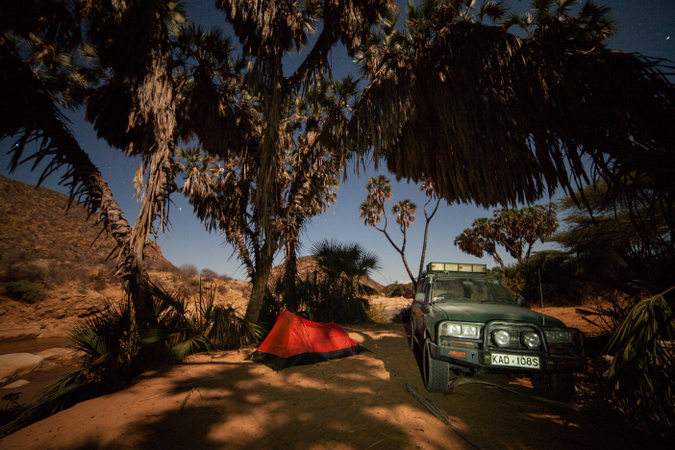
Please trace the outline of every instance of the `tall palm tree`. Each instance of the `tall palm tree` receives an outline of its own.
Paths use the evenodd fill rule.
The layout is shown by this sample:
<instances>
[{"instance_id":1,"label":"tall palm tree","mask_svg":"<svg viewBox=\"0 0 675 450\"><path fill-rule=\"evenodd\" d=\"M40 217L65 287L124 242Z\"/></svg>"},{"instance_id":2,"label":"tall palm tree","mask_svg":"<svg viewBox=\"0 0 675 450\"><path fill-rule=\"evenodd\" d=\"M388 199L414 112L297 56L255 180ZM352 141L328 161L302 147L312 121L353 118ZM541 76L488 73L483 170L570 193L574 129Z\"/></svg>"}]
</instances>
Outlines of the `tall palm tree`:
<instances>
[{"instance_id":1,"label":"tall palm tree","mask_svg":"<svg viewBox=\"0 0 675 450\"><path fill-rule=\"evenodd\" d=\"M607 9L587 3L574 15L570 8L574 1L555 3L543 0L535 2L535 13L527 18L495 15L496 25L483 24L488 15L467 14L466 6L474 2L423 0L416 7L410 4L405 30L366 52L379 58L362 67L369 83L355 109L352 137L358 147L384 157L390 171L416 182L430 178L441 195L448 201L473 202L486 206L507 205L533 201L561 186L570 191L596 174L611 178L613 163L649 176L658 192L672 192L672 185L664 168L675 164L675 132L669 124L675 121L674 86L664 74L664 62L605 48L614 26ZM526 27L528 35L522 39L508 32L508 26L516 24ZM592 171L587 172L584 165L585 158L592 160Z\"/></svg>"},{"instance_id":2,"label":"tall palm tree","mask_svg":"<svg viewBox=\"0 0 675 450\"><path fill-rule=\"evenodd\" d=\"M406 255L407 237L407 230L415 220L416 205L408 199L399 201L392 207L391 212L396 215L396 221L404 238L400 247L395 243L387 231L388 221L384 207L386 200L392 197L390 180L384 175L369 178L366 188L369 192L367 198L360 206L361 220L364 220L364 225L369 225L384 234L388 241L400 255L405 268L412 283L415 288L423 269L426 250L429 222L438 208L439 201L430 217L427 213L426 207L431 199L425 205L424 209L426 221L420 267L417 277L414 276L408 264ZM421 188L431 193L430 184L426 183ZM383 221L383 225L379 228L378 224Z\"/></svg>"},{"instance_id":3,"label":"tall palm tree","mask_svg":"<svg viewBox=\"0 0 675 450\"><path fill-rule=\"evenodd\" d=\"M142 289L148 278L143 262L144 251L158 217L160 230L167 225L168 196L173 190L173 148L176 137L176 112L171 57L171 45L175 23L182 20L180 4L161 0L137 0L126 2L92 2L83 0L75 4L68 2L39 2L39 8L13 8L0 24L4 33L2 39L2 64L7 67L3 88L8 90L6 111L16 109L17 105L31 105L3 123L2 137L19 136L14 148L13 167L25 159L26 144L33 139L40 139L38 151L28 157L37 161L47 158L50 162L40 181L64 164L69 169L61 181L71 187L71 197L82 197L92 212L98 211L118 244L118 269L133 303L139 325L144 328L153 321L153 310ZM141 155L142 162L134 180L142 202L140 212L132 228L127 222L98 171L75 141L58 108L81 106L83 101L87 106L87 119L93 122L100 137L129 154ZM82 46L82 30L86 31L87 46ZM84 53L72 56L78 47L84 47ZM73 70L74 62L82 65Z\"/></svg>"},{"instance_id":4,"label":"tall palm tree","mask_svg":"<svg viewBox=\"0 0 675 450\"><path fill-rule=\"evenodd\" d=\"M346 158L342 148L336 144L342 129L348 122L346 114L356 93L354 81L348 79L332 83L321 81L287 104L282 120L280 140L286 149L275 154L277 160L273 188L278 196L270 230L273 242L268 244L269 235L261 230L263 221L255 202L260 186L261 165L256 153L251 152L238 157L231 153L227 162L219 160L196 148L185 150L182 155L186 180L183 191L195 208L198 216L210 230L223 230L226 239L234 248L252 282L252 291L265 293L273 261L265 252L266 247L272 249L272 257L283 248L285 255L285 296L292 297L295 287L297 267L295 261L301 232L312 217L323 212L336 200L337 175ZM251 130L260 130L259 125Z\"/></svg>"},{"instance_id":5,"label":"tall palm tree","mask_svg":"<svg viewBox=\"0 0 675 450\"><path fill-rule=\"evenodd\" d=\"M87 106L87 119L93 123L99 135L111 145L122 149L126 155L141 155L141 163L134 177L137 195L141 202L141 207L125 247L130 257L127 272L123 274L141 329L155 321L152 303L141 287L149 281L144 262L144 252L152 233L167 230L169 197L176 188L173 180L176 169L174 159L175 145L178 135L176 86L173 77L172 42L178 30L177 25L183 22L183 9L180 3L163 0L135 0L126 2L85 2L85 18L88 24L88 39L96 53L96 63L106 76L92 94Z\"/></svg>"},{"instance_id":6,"label":"tall palm tree","mask_svg":"<svg viewBox=\"0 0 675 450\"><path fill-rule=\"evenodd\" d=\"M125 247L131 236L131 228L103 177L73 136L68 121L61 112L61 106L75 106L86 85L81 72L74 64L74 51L81 42L81 33L78 18L63 2L46 2L37 10L16 8L2 15L3 19L12 19L1 23L3 33L0 37L0 115L0 139L11 138L16 140L12 148L11 170L15 170L19 164L33 160L33 169L43 160L48 163L40 177L39 183L55 171L65 167L60 183L70 188L70 201L77 199L93 214L98 215L98 220L117 243L119 268L129 263L131 257Z\"/></svg>"},{"instance_id":7,"label":"tall palm tree","mask_svg":"<svg viewBox=\"0 0 675 450\"><path fill-rule=\"evenodd\" d=\"M257 320L260 311L267 279L278 241L281 237L272 221L281 208L279 187L275 183L281 161L276 155L285 151L282 134L284 110L297 93L306 91L316 75L320 77L328 71L330 50L340 42L345 45L349 54L354 55L369 34L371 25L377 22L379 15L394 7L391 0L368 0L360 2L342 2L334 0L304 0L296 2L279 1L216 0L216 6L223 10L242 46L244 57L251 60L250 69L246 77L246 91L257 101L260 120L258 134L254 137L258 142L256 157L259 163L254 203L260 222L261 231L264 237L260 255L265 262L256 276L261 284L254 284L246 315L248 319ZM298 52L308 45L308 34L320 28L320 32L302 62L294 72L288 76L284 75L283 56L291 52Z\"/></svg>"}]
</instances>

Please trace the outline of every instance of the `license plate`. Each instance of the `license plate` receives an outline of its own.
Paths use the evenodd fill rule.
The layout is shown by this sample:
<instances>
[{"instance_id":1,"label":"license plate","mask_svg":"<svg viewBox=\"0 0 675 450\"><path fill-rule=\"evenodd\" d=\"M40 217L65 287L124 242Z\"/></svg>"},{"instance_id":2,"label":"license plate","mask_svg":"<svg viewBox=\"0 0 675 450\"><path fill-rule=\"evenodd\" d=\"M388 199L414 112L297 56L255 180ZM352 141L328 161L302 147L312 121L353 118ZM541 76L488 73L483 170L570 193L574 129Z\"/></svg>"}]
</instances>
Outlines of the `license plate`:
<instances>
[{"instance_id":1,"label":"license plate","mask_svg":"<svg viewBox=\"0 0 675 450\"><path fill-rule=\"evenodd\" d=\"M513 367L536 368L540 368L540 361L538 356L532 356L514 355L494 353L491 356L491 364L495 365Z\"/></svg>"}]
</instances>

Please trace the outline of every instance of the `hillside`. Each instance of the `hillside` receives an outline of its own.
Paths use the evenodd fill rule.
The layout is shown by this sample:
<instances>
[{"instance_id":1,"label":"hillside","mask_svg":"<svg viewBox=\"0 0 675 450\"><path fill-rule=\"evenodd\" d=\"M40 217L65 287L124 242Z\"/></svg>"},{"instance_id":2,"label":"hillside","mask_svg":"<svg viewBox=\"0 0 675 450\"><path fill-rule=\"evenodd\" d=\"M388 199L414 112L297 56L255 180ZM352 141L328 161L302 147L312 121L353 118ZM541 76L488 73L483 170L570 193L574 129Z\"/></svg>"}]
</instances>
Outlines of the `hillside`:
<instances>
[{"instance_id":1,"label":"hillside","mask_svg":"<svg viewBox=\"0 0 675 450\"><path fill-rule=\"evenodd\" d=\"M117 302L123 298L120 282L111 276L114 262L106 259L115 246L113 240L101 231L102 227L92 216L87 221L87 210L75 201L69 208L67 196L42 187L38 188L0 176L0 341L41 337L65 336L74 323L93 314L105 305L106 300ZM231 306L244 314L250 293L250 284L218 276L210 271L204 271L201 278L195 268L178 269L163 257L159 246L150 249L148 260L149 273L153 281L189 299L196 299L200 286L215 290L215 303ZM14 300L2 290L7 282L29 280L43 288L46 298L33 304ZM390 305L390 299L372 298L373 305L398 309L407 305L407 299L397 299ZM303 276L313 272L316 266L312 257L303 257L298 260L299 273ZM367 278L364 283L382 292L383 286ZM281 273L283 265L273 269L273 275Z\"/></svg>"},{"instance_id":2,"label":"hillside","mask_svg":"<svg viewBox=\"0 0 675 450\"><path fill-rule=\"evenodd\" d=\"M65 336L75 322L91 315L104 306L106 301L118 302L123 296L120 281L111 277L114 262L106 259L115 246L113 240L101 231L103 226L96 223L95 217L87 218L87 210L75 201L68 209L68 196L41 187L37 188L0 175L0 341L41 337ZM154 245L149 250L147 259L150 275L153 281L192 299L197 293L199 288L199 275L194 271L181 271L163 257L159 247ZM216 289L216 303L229 305L244 310L249 293L248 283L211 276L202 278L203 285ZM6 282L24 280L32 282L43 287L46 298L32 304L11 299L2 289Z\"/></svg>"},{"instance_id":3,"label":"hillside","mask_svg":"<svg viewBox=\"0 0 675 450\"><path fill-rule=\"evenodd\" d=\"M34 187L0 175L0 270L6 270L16 263L48 267L53 271L73 269L77 267L102 268L106 263L106 259L114 247L114 240L102 232L103 226L96 223L96 217L89 217L85 208L77 202L73 202L68 209L68 196L43 187ZM158 246L152 246L147 256L151 268L161 270L171 270L175 268L162 255Z\"/></svg>"}]
</instances>

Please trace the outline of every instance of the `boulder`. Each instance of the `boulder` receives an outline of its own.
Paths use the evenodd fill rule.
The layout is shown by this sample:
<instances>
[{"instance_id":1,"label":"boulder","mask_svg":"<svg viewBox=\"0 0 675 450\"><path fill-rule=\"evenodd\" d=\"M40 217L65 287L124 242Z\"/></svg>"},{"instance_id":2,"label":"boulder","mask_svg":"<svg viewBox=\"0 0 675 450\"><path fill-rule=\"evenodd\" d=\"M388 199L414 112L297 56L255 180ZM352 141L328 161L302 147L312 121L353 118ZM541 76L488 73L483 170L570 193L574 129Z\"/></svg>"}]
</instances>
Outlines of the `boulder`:
<instances>
[{"instance_id":1,"label":"boulder","mask_svg":"<svg viewBox=\"0 0 675 450\"><path fill-rule=\"evenodd\" d=\"M43 362L44 358L41 356L29 353L14 353L10 354L0 355L0 383L3 383L12 378L14 378L30 372L36 368Z\"/></svg>"},{"instance_id":2,"label":"boulder","mask_svg":"<svg viewBox=\"0 0 675 450\"><path fill-rule=\"evenodd\" d=\"M26 385L30 383L29 381L21 379L4 386L0 389L6 389L8 390L13 389L17 389Z\"/></svg>"},{"instance_id":3,"label":"boulder","mask_svg":"<svg viewBox=\"0 0 675 450\"><path fill-rule=\"evenodd\" d=\"M37 354L42 357L46 360L59 361L69 360L73 360L78 358L78 353L76 350L67 348L51 348L37 353Z\"/></svg>"},{"instance_id":4,"label":"boulder","mask_svg":"<svg viewBox=\"0 0 675 450\"><path fill-rule=\"evenodd\" d=\"M41 331L38 327L18 327L14 326L16 327L0 328L0 341L10 341L32 339L36 338L40 335Z\"/></svg>"}]
</instances>

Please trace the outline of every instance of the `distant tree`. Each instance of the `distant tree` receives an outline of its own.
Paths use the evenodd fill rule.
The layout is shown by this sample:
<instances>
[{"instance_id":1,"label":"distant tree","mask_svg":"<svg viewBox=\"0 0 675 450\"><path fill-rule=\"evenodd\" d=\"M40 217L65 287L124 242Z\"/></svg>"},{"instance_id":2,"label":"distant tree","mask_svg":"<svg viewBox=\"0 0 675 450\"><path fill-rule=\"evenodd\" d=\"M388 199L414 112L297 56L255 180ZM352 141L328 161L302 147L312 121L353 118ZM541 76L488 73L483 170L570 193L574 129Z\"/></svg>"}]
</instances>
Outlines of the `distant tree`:
<instances>
[{"instance_id":1,"label":"distant tree","mask_svg":"<svg viewBox=\"0 0 675 450\"><path fill-rule=\"evenodd\" d=\"M533 245L538 241L542 241L551 236L557 229L558 225L556 205L552 204L547 206L537 205L516 210L512 209L503 209L495 211L493 218L480 218L475 220L470 228L466 229L456 238L454 243L465 253L480 258L486 253L492 257L503 269L505 265L497 250L498 245L503 246L512 257L520 263L529 259Z\"/></svg>"},{"instance_id":2,"label":"distant tree","mask_svg":"<svg viewBox=\"0 0 675 450\"><path fill-rule=\"evenodd\" d=\"M360 206L361 220L364 220L364 225L369 225L383 233L389 242L400 255L409 277L416 290L417 282L423 271L427 245L429 224L437 211L441 200L435 192L430 182L424 182L420 188L429 198L423 208L426 221L418 275L414 277L406 259L407 231L415 220L416 205L408 199L399 201L392 207L391 212L396 215L396 221L404 238L400 247L395 243L387 231L388 221L384 206L386 201L392 198L390 181L384 174L369 178L366 188L369 192L367 198ZM426 207L435 199L436 203L430 214ZM383 220L383 226L378 226Z\"/></svg>"},{"instance_id":3,"label":"distant tree","mask_svg":"<svg viewBox=\"0 0 675 450\"><path fill-rule=\"evenodd\" d=\"M588 284L594 287L599 295L615 290L637 297L646 292L653 295L672 286L672 263L675 259L673 239L675 231L670 225L673 213L648 195L637 195L623 190L618 191L602 181L576 194L586 201L579 205L569 196L560 201L561 208L565 212L564 229L554 235L551 240L558 243L579 265L581 274ZM642 188L634 185L634 191L640 192Z\"/></svg>"}]
</instances>

